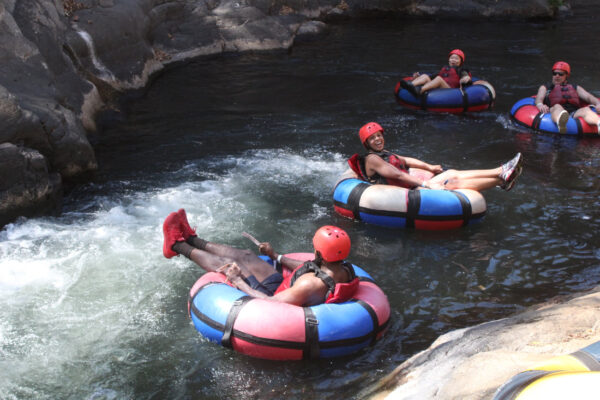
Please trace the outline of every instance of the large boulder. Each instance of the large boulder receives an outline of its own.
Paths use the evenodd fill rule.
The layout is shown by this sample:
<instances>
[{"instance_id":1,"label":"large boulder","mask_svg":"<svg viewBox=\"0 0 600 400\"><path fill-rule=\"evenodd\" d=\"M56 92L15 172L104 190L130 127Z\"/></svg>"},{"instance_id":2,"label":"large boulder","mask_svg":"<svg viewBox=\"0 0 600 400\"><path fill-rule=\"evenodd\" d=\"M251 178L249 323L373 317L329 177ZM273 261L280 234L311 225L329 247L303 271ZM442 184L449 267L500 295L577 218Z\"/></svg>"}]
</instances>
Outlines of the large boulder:
<instances>
[{"instance_id":1,"label":"large boulder","mask_svg":"<svg viewBox=\"0 0 600 400\"><path fill-rule=\"evenodd\" d=\"M61 177L58 173L50 171L46 158L35 150L3 142L0 146L0 225L4 225L20 215L40 215L58 211L62 197Z\"/></svg>"},{"instance_id":2,"label":"large boulder","mask_svg":"<svg viewBox=\"0 0 600 400\"><path fill-rule=\"evenodd\" d=\"M600 341L600 286L590 293L570 299L558 298L545 304L531 308L514 316L447 333L441 336L427 349L415 355L403 363L375 387L369 389L368 393L374 399L405 400L413 399L474 400L492 399L497 389L514 375L543 363L556 356L569 354Z\"/></svg>"}]
</instances>

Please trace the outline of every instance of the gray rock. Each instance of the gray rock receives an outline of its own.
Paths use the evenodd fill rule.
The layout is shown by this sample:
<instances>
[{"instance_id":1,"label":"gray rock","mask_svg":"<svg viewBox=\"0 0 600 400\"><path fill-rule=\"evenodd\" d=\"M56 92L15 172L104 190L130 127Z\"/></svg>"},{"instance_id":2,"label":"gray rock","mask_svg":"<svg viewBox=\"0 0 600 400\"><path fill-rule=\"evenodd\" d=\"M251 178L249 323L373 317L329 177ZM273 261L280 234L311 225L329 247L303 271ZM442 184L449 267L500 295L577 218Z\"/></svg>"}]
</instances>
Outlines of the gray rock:
<instances>
[{"instance_id":1,"label":"gray rock","mask_svg":"<svg viewBox=\"0 0 600 400\"><path fill-rule=\"evenodd\" d=\"M301 24L296 33L294 42L308 41L312 41L320 39L324 35L328 32L328 25L320 21L308 21Z\"/></svg>"},{"instance_id":2,"label":"gray rock","mask_svg":"<svg viewBox=\"0 0 600 400\"><path fill-rule=\"evenodd\" d=\"M570 354L600 340L600 286L590 293L567 300L558 299L530 309L511 317L451 332L441 336L426 350L411 357L362 397L369 395L374 399L406 400L427 399L462 400L474 400L491 399L498 388L516 374L559 355Z\"/></svg>"},{"instance_id":3,"label":"gray rock","mask_svg":"<svg viewBox=\"0 0 600 400\"><path fill-rule=\"evenodd\" d=\"M19 216L26 215L33 216L42 215L58 211L62 197L62 184L60 175L55 172L50 172L46 158L35 150L17 146L9 143L2 143L0 147L0 225L4 225Z\"/></svg>"},{"instance_id":4,"label":"gray rock","mask_svg":"<svg viewBox=\"0 0 600 400\"><path fill-rule=\"evenodd\" d=\"M66 28L63 17L57 13L57 7L51 2L20 1L15 4L11 14L0 8L0 51L3 61L0 65L0 101L6 130L2 133L2 141L31 147L48 159L50 168L59 173L66 179L77 178L94 170L96 166L94 153L87 139L80 114L85 96L94 87L89 83L81 79L70 61L60 50Z\"/></svg>"}]
</instances>

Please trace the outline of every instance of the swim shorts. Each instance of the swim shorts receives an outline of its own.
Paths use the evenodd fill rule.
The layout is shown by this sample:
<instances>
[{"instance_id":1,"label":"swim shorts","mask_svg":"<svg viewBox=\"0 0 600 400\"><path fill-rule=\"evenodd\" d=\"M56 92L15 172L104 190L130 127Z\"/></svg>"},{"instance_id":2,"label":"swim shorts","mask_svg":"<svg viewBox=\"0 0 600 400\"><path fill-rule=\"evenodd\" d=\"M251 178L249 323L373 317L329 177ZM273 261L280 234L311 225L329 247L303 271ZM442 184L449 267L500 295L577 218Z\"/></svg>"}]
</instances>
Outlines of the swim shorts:
<instances>
[{"instance_id":1,"label":"swim shorts","mask_svg":"<svg viewBox=\"0 0 600 400\"><path fill-rule=\"evenodd\" d=\"M261 292L269 296L273 296L278 287L280 286L283 281L283 275L276 272L266 278L261 282L260 282L252 275L244 279L248 285L252 288Z\"/></svg>"}]
</instances>

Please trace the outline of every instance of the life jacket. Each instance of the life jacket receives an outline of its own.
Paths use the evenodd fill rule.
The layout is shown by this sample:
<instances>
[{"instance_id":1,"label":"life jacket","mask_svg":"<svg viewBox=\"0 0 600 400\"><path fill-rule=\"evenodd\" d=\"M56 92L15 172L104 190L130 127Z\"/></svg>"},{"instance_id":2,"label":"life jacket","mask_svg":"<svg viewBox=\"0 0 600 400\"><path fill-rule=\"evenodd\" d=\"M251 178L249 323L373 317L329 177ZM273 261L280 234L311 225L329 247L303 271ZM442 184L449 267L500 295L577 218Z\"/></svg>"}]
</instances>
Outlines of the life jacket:
<instances>
[{"instance_id":1,"label":"life jacket","mask_svg":"<svg viewBox=\"0 0 600 400\"><path fill-rule=\"evenodd\" d=\"M581 103L577 91L577 85L567 83L562 85L555 85L552 83L546 86L547 89L546 96L543 102L547 105L551 107L557 104L573 106L571 108L577 109L581 107Z\"/></svg>"},{"instance_id":2,"label":"life jacket","mask_svg":"<svg viewBox=\"0 0 600 400\"><path fill-rule=\"evenodd\" d=\"M377 152L369 151L366 156L362 156L355 154L347 161L350 167L358 176L362 180L375 184L384 184L397 186L411 189L413 186L397 179L392 179L383 177L376 173L373 176L369 177L366 172L365 161L367 155L374 154L378 156L400 170L408 174L408 168L401 158L388 151L385 150L381 152Z\"/></svg>"},{"instance_id":3,"label":"life jacket","mask_svg":"<svg viewBox=\"0 0 600 400\"><path fill-rule=\"evenodd\" d=\"M287 289L291 288L297 279L304 274L309 273L314 273L316 277L322 280L327 285L328 289L324 299L324 303L338 303L350 300L358 288L359 284L359 280L356 276L351 265L345 262L342 265L347 271L350 277L350 281L346 283L337 283L315 263L312 261L308 261L295 269L292 273L285 278L275 292L275 294Z\"/></svg>"},{"instance_id":4,"label":"life jacket","mask_svg":"<svg viewBox=\"0 0 600 400\"><path fill-rule=\"evenodd\" d=\"M461 76L463 72L467 72L470 77L471 75L469 71L461 67L452 67L447 65L442 68L438 74L451 88L460 88L460 82Z\"/></svg>"}]
</instances>

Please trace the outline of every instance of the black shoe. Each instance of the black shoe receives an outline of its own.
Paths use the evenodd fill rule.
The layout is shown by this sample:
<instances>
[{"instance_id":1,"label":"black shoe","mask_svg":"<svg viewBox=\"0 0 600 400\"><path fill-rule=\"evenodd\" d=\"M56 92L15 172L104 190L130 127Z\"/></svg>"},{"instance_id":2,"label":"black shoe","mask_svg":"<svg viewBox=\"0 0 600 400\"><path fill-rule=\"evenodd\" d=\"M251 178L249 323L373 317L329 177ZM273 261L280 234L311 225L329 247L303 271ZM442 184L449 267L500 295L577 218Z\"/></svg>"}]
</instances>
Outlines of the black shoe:
<instances>
[{"instance_id":1,"label":"black shoe","mask_svg":"<svg viewBox=\"0 0 600 400\"><path fill-rule=\"evenodd\" d=\"M420 86L419 88L415 87L412 83L408 81L402 80L400 83L401 87L405 89L413 95L414 97L418 97L420 92Z\"/></svg>"}]
</instances>

